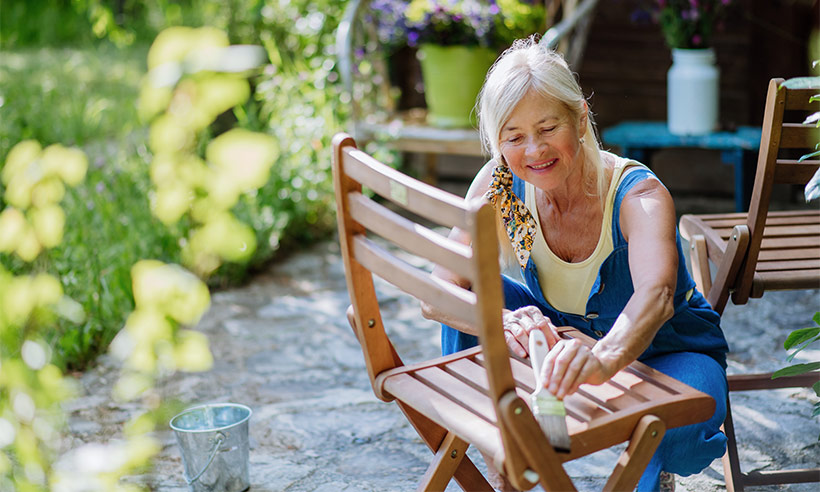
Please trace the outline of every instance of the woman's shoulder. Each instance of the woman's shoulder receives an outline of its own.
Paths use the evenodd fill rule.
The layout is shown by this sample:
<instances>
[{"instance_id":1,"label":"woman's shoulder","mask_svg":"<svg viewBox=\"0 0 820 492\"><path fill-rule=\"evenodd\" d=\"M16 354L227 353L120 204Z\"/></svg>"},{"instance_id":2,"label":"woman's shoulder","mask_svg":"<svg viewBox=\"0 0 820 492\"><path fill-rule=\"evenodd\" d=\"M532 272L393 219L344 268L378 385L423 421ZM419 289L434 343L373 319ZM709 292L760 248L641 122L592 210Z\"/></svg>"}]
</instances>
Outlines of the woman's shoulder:
<instances>
[{"instance_id":1,"label":"woman's shoulder","mask_svg":"<svg viewBox=\"0 0 820 492\"><path fill-rule=\"evenodd\" d=\"M636 160L627 158L606 150L601 150L602 160L612 171L624 172L638 168L643 168L648 169L648 167L642 163Z\"/></svg>"},{"instance_id":2,"label":"woman's shoulder","mask_svg":"<svg viewBox=\"0 0 820 492\"><path fill-rule=\"evenodd\" d=\"M474 178L468 190L466 197L468 199L484 196L489 189L493 179L493 171L496 165L496 159L491 159L483 165Z\"/></svg>"}]
</instances>

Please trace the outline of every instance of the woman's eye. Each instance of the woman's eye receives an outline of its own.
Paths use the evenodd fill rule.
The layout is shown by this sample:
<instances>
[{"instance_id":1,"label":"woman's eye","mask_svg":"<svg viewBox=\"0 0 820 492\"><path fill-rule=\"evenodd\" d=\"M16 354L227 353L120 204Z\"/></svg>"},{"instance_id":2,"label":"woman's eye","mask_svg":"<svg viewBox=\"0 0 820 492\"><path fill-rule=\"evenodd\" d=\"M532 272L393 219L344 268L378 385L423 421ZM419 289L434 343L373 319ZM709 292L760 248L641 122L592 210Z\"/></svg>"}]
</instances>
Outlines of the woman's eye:
<instances>
[{"instance_id":1,"label":"woman's eye","mask_svg":"<svg viewBox=\"0 0 820 492\"><path fill-rule=\"evenodd\" d=\"M542 133L548 133L553 131L557 128L555 126L551 126L553 127L550 127L542 129Z\"/></svg>"},{"instance_id":2,"label":"woman's eye","mask_svg":"<svg viewBox=\"0 0 820 492\"><path fill-rule=\"evenodd\" d=\"M513 144L519 143L521 141L521 137L519 136L515 136L507 139L507 142Z\"/></svg>"}]
</instances>

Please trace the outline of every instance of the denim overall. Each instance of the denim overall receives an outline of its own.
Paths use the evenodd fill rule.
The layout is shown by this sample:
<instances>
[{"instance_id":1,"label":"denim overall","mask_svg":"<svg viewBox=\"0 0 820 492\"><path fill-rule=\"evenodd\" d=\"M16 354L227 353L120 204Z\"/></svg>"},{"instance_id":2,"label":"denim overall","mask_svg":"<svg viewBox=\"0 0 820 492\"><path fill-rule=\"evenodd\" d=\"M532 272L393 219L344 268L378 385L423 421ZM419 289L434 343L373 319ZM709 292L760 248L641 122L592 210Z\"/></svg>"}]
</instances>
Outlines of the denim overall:
<instances>
[{"instance_id":1,"label":"denim overall","mask_svg":"<svg viewBox=\"0 0 820 492\"><path fill-rule=\"evenodd\" d=\"M726 415L727 384L725 375L727 344L719 325L720 318L697 289L686 268L680 235L676 234L678 257L677 283L674 296L674 316L660 327L653 341L638 359L650 366L712 396L716 403L715 413L709 421L684 427L668 430L639 483L638 492L659 490L658 476L661 470L685 476L698 473L725 453L726 438L719 428ZM645 166L632 170L624 176L616 192L612 218L613 252L604 260L589 295L584 316L558 311L549 304L540 287L536 267L531 258L522 272L526 285L503 275L503 283L506 308L512 310L535 304L556 326L571 326L597 340L606 335L634 292L628 261L628 245L620 231L619 213L622 200L635 184L654 175ZM443 356L477 345L477 338L442 324L441 339ZM513 176L513 193L524 201L525 182Z\"/></svg>"}]
</instances>

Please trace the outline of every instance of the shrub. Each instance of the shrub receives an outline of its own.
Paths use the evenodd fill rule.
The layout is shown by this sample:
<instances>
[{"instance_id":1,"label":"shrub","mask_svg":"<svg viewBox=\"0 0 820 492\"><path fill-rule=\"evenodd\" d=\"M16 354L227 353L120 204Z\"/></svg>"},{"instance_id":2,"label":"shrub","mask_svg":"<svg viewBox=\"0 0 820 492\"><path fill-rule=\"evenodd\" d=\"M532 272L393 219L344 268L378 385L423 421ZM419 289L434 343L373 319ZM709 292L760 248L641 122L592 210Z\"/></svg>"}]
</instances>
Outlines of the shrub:
<instances>
[{"instance_id":1,"label":"shrub","mask_svg":"<svg viewBox=\"0 0 820 492\"><path fill-rule=\"evenodd\" d=\"M0 254L0 262L13 273L48 272L60 278L66 294L81 303L88 315L83 323L55 320L46 338L55 350L55 361L64 367L82 370L106 349L133 308L129 268L140 258L154 258L167 263L181 263L183 247L194 224L189 217L167 226L151 214L149 204L157 195L151 188L150 168L154 158L147 143L148 132L135 110L148 48L136 30L137 43L129 48L117 48L105 42L83 48L21 48L5 52L0 61L0 108L0 164L13 144L31 137L45 145L60 143L81 146L90 159L86 182L66 191L63 205L67 222L63 244L41 255L33 265L27 265L11 256ZM198 135L200 152L215 137L234 125L271 134L278 141L279 152L267 182L259 190L243 194L231 211L241 221L253 227L257 246L254 255L242 261L223 264L207 281L214 287L240 282L253 269L297 246L328 237L334 227L332 182L329 169L331 136L342 128L346 116L335 67L335 32L345 4L329 0L286 2L270 0L236 0L232 2L181 2L179 9L134 3L125 14L142 13L147 17L134 25L159 25L171 18L188 23L210 18L229 33L234 43L263 44L272 63L251 79L252 95L250 101L224 114ZM90 1L86 5L107 5L103 2Z\"/></svg>"}]
</instances>

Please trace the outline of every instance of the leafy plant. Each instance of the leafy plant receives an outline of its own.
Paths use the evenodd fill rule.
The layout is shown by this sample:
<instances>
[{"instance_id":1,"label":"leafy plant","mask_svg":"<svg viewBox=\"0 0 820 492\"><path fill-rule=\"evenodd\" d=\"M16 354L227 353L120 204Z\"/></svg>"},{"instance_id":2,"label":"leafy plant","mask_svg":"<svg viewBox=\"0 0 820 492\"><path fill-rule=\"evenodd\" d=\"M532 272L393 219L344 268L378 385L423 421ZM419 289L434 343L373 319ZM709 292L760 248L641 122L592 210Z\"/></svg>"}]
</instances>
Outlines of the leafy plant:
<instances>
[{"instance_id":1,"label":"leafy plant","mask_svg":"<svg viewBox=\"0 0 820 492\"><path fill-rule=\"evenodd\" d=\"M0 451L0 490L45 490L52 476L51 464L57 452L58 438L64 424L60 404L74 394L73 385L51 361L51 351L46 341L48 326L59 315L78 323L86 316L81 307L65 294L59 280L46 273L14 275L0 265ZM75 186L83 180L87 167L86 157L80 150L55 144L43 149L37 141L27 140L16 145L11 151L2 171L2 180L6 187L4 198L8 204L0 214L0 250L26 263L33 262L46 250L60 244L65 227L65 214L59 204L65 195L65 186Z\"/></svg>"},{"instance_id":2,"label":"leafy plant","mask_svg":"<svg viewBox=\"0 0 820 492\"><path fill-rule=\"evenodd\" d=\"M784 343L784 348L788 350L795 349L787 358L787 362L791 362L798 353L805 349L810 345L820 340L820 312L816 312L812 319L817 326L803 328L791 332ZM794 364L790 366L783 368L773 373L772 378L776 378L803 374L820 369L820 361L813 362ZM812 418L820 415L820 402L816 402L813 406ZM820 397L820 381L818 381L812 387L817 397Z\"/></svg>"},{"instance_id":3,"label":"leafy plant","mask_svg":"<svg viewBox=\"0 0 820 492\"><path fill-rule=\"evenodd\" d=\"M73 370L83 370L105 351L134 307L130 269L140 258L155 258L166 263L181 263L184 247L197 223L190 214L168 225L152 214L149 203L158 204L159 187L152 187L152 169L161 168L149 148L149 133L136 111L149 47L138 38L134 46L121 49L105 43L83 48L25 48L6 50L0 60L0 159L4 159L14 143L33 138L45 145L60 143L81 146L90 161L85 181L66 190L62 204L67 223L62 244L42 252L33 265L0 251L0 262L14 275L44 270L59 278L67 295L78 301L89 315L80 324L58 317L43 334L54 353L54 364ZM171 3L127 3L126 20L140 11L156 26L164 20L185 22L212 21L234 38L233 44L263 44L272 63L252 77L248 100L219 115L216 122L197 134L197 155L203 156L210 141L232 127L267 133L280 143L266 181L260 189L241 194L230 210L237 220L250 226L255 250L240 262L223 262L208 279L209 286L227 286L247 278L248 272L295 248L329 237L335 224L329 148L332 135L343 127L347 112L335 66L335 32L345 4L331 0L279 2L275 0L234 0L230 2L204 1L178 3L176 14Z\"/></svg>"}]
</instances>

